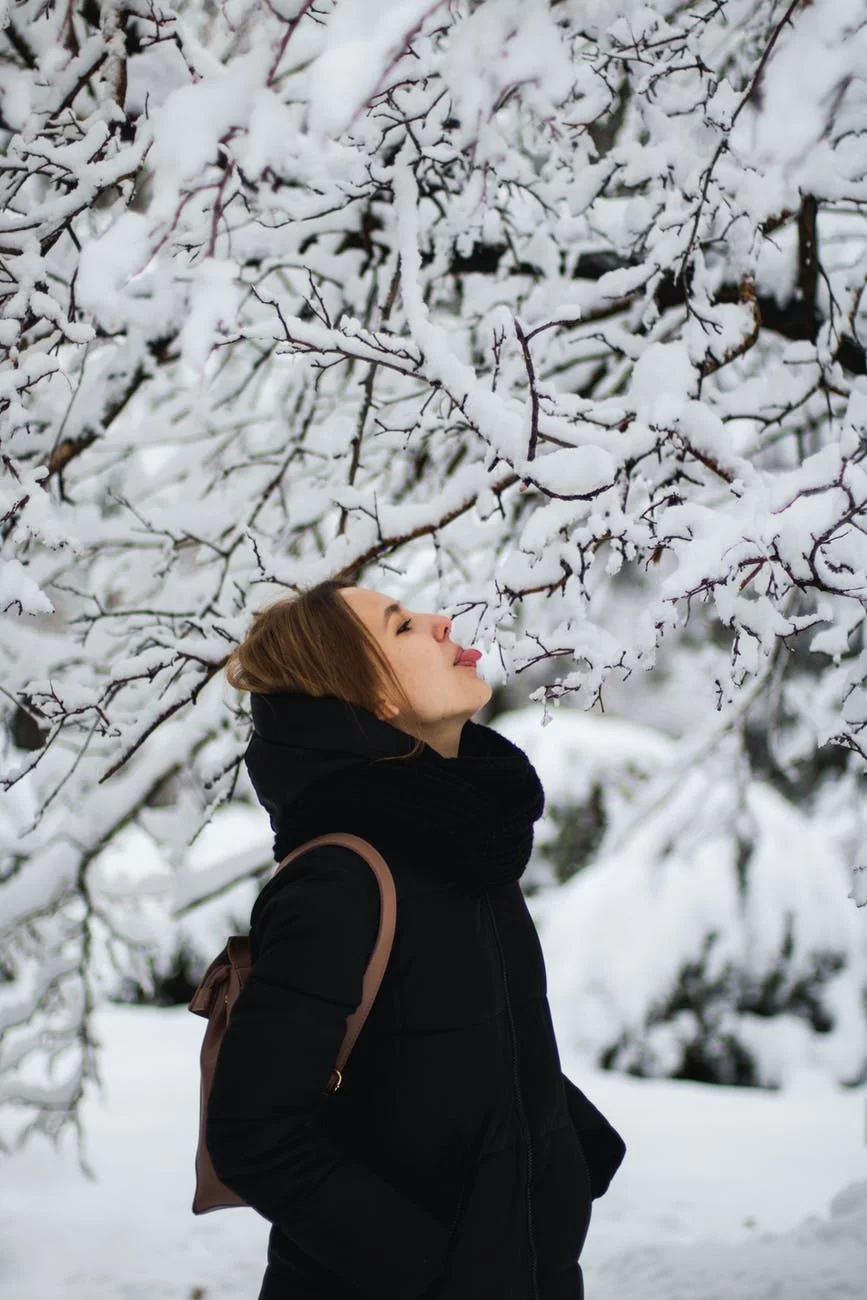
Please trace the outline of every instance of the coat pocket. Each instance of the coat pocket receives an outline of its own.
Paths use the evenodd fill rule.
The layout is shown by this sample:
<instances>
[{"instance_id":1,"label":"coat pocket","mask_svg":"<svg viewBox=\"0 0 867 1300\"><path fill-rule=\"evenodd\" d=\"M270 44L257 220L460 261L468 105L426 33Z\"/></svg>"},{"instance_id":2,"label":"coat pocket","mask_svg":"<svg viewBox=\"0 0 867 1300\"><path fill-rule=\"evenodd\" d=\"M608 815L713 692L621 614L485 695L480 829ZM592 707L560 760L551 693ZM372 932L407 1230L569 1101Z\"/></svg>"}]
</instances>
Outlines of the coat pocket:
<instances>
[{"instance_id":1,"label":"coat pocket","mask_svg":"<svg viewBox=\"0 0 867 1300\"><path fill-rule=\"evenodd\" d=\"M569 1123L536 1138L532 1198L533 1220L538 1257L546 1265L546 1271L558 1273L570 1267L577 1261L587 1236L592 1208L590 1177L578 1137Z\"/></svg>"},{"instance_id":2,"label":"coat pocket","mask_svg":"<svg viewBox=\"0 0 867 1300\"><path fill-rule=\"evenodd\" d=\"M582 1091L562 1073L567 1106L572 1123L580 1142L584 1159L590 1175L593 1199L603 1196L626 1155L626 1144L615 1128Z\"/></svg>"}]
</instances>

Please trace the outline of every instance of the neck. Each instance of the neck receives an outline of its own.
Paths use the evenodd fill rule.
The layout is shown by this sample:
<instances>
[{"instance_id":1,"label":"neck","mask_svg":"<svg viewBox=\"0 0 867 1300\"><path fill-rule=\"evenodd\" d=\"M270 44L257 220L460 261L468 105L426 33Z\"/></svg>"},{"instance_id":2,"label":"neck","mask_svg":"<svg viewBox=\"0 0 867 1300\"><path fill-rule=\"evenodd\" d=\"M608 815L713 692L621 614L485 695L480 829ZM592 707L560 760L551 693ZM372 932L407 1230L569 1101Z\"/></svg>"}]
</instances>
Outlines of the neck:
<instances>
[{"instance_id":1,"label":"neck","mask_svg":"<svg viewBox=\"0 0 867 1300\"><path fill-rule=\"evenodd\" d=\"M466 719L448 718L420 729L417 736L444 758L458 758L461 735Z\"/></svg>"}]
</instances>

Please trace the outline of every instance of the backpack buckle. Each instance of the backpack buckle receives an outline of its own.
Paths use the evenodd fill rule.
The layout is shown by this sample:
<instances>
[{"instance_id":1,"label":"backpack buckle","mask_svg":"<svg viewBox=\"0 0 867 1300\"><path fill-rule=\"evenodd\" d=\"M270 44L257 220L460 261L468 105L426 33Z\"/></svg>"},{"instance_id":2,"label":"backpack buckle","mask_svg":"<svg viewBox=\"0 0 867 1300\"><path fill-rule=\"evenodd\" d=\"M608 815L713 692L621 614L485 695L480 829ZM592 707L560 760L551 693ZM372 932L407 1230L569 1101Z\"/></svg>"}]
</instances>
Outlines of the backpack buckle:
<instances>
[{"instance_id":1,"label":"backpack buckle","mask_svg":"<svg viewBox=\"0 0 867 1300\"><path fill-rule=\"evenodd\" d=\"M324 1091L326 1095L332 1094L338 1090L342 1083L342 1074L340 1070L335 1067L332 1071L331 1075Z\"/></svg>"}]
</instances>

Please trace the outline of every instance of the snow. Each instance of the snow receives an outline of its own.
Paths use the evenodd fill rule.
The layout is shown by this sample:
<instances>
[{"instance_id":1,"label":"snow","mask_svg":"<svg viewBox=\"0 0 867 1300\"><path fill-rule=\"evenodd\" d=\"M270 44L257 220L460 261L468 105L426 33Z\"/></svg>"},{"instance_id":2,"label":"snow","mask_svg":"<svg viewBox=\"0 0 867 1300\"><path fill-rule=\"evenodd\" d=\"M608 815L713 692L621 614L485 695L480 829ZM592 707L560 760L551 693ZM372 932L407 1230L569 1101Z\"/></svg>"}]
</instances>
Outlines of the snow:
<instances>
[{"instance_id":1,"label":"snow","mask_svg":"<svg viewBox=\"0 0 867 1300\"><path fill-rule=\"evenodd\" d=\"M613 482L616 472L615 460L606 449L586 444L578 447L560 449L546 454L541 458L531 461L524 459L518 463L519 472L530 474L534 480L547 490L556 494L595 494Z\"/></svg>"},{"instance_id":2,"label":"snow","mask_svg":"<svg viewBox=\"0 0 867 1300\"><path fill-rule=\"evenodd\" d=\"M257 48L240 57L220 72L194 84L175 88L154 112L154 139L149 158L157 180L150 219L166 220L170 218L182 182L195 176L208 165L216 161L221 138L247 122L251 111L253 90L267 56L266 51Z\"/></svg>"},{"instance_id":3,"label":"snow","mask_svg":"<svg viewBox=\"0 0 867 1300\"><path fill-rule=\"evenodd\" d=\"M236 283L237 267L229 261L209 258L198 265L194 273L191 287L189 313L179 336L182 362L195 374L201 370L211 350L219 325L230 330L236 317L240 294Z\"/></svg>"},{"instance_id":4,"label":"snow","mask_svg":"<svg viewBox=\"0 0 867 1300\"><path fill-rule=\"evenodd\" d=\"M609 1117L627 1141L628 1153L608 1193L596 1203L581 1263L590 1300L792 1300L862 1300L867 1263L867 1163L862 1132L867 1089L806 1088L773 1094L673 1082L643 1081L597 1072L567 1054L563 1068ZM197 1217L190 1212L197 1119L198 1053L203 1023L182 1008L164 1009L105 1006L95 1018L96 1033L104 1048L101 1095L92 1089L84 1104L85 1155L95 1177L87 1180L78 1169L70 1140L57 1152L42 1138L6 1158L0 1200L4 1241L0 1258L3 1300L186 1300L197 1294L212 1300L239 1300L255 1296L264 1267L267 1224L250 1210L238 1209Z\"/></svg>"},{"instance_id":5,"label":"snow","mask_svg":"<svg viewBox=\"0 0 867 1300\"><path fill-rule=\"evenodd\" d=\"M137 212L126 212L98 238L87 244L82 251L79 267L77 289L79 300L84 308L99 314L101 321L112 322L120 308L120 290L127 280L142 270L149 258L148 237L148 222Z\"/></svg>"},{"instance_id":6,"label":"snow","mask_svg":"<svg viewBox=\"0 0 867 1300\"><path fill-rule=\"evenodd\" d=\"M428 13L437 9L442 0L344 0L334 10L327 25L325 47L312 67L309 85L310 125L313 136L322 140L339 135L348 128L369 97L375 93L384 74L392 63L402 52L409 38Z\"/></svg>"},{"instance_id":7,"label":"snow","mask_svg":"<svg viewBox=\"0 0 867 1300\"><path fill-rule=\"evenodd\" d=\"M790 183L797 184L812 173L817 180L816 163L823 153L816 146L828 129L829 119L833 113L835 92L843 67L863 67L867 44L862 0L814 0L800 17L796 28L783 31L764 81L765 110L757 119L756 156L760 161L789 172Z\"/></svg>"},{"instance_id":8,"label":"snow","mask_svg":"<svg viewBox=\"0 0 867 1300\"><path fill-rule=\"evenodd\" d=\"M646 423L665 423L674 411L682 409L686 398L693 392L696 382L696 377L685 343L653 343L648 346L634 366L629 391L630 399L639 418Z\"/></svg>"},{"instance_id":9,"label":"snow","mask_svg":"<svg viewBox=\"0 0 867 1300\"><path fill-rule=\"evenodd\" d=\"M859 864L853 867L852 872L853 879L852 884L852 889L848 896L854 900L859 907L867 906L867 867L863 864Z\"/></svg>"},{"instance_id":10,"label":"snow","mask_svg":"<svg viewBox=\"0 0 867 1300\"><path fill-rule=\"evenodd\" d=\"M17 604L23 613L31 614L51 612L53 608L51 601L27 573L22 564L14 559L8 559L0 570L0 608L4 611Z\"/></svg>"}]
</instances>

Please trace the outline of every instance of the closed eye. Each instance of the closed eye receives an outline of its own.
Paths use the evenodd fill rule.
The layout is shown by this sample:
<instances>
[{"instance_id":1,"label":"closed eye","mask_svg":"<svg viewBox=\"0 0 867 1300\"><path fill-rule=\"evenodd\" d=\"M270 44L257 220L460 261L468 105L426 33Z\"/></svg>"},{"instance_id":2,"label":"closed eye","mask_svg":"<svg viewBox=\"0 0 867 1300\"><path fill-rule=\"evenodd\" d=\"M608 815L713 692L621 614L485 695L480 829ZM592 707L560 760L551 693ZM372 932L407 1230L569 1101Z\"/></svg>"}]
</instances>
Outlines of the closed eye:
<instances>
[{"instance_id":1,"label":"closed eye","mask_svg":"<svg viewBox=\"0 0 867 1300\"><path fill-rule=\"evenodd\" d=\"M408 619L398 628L397 633L398 635L402 632L407 629L411 626L411 621L412 620Z\"/></svg>"}]
</instances>

